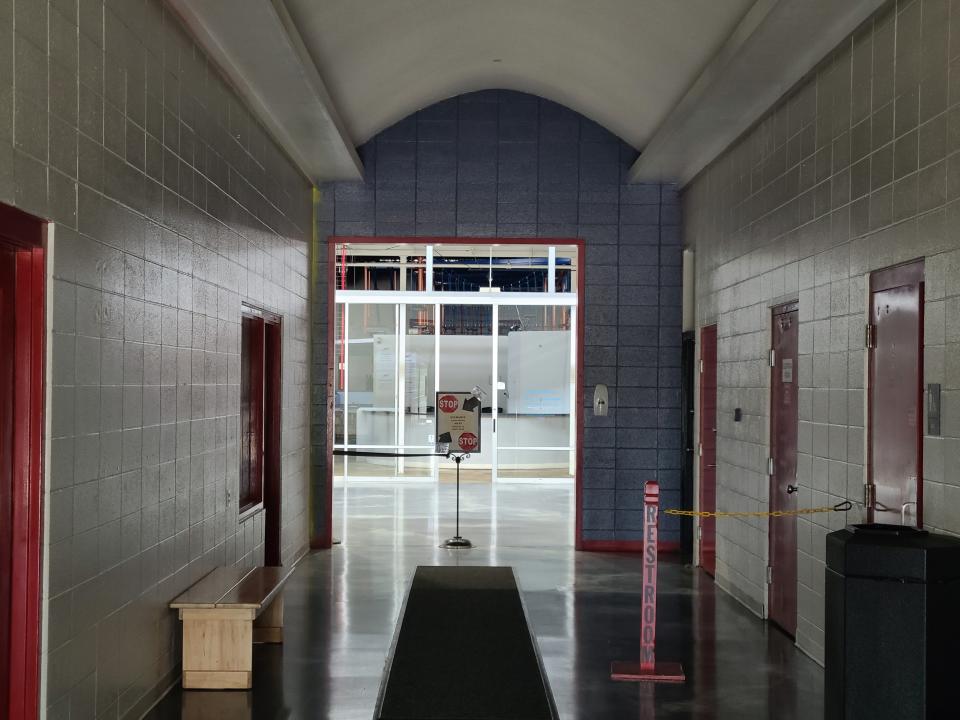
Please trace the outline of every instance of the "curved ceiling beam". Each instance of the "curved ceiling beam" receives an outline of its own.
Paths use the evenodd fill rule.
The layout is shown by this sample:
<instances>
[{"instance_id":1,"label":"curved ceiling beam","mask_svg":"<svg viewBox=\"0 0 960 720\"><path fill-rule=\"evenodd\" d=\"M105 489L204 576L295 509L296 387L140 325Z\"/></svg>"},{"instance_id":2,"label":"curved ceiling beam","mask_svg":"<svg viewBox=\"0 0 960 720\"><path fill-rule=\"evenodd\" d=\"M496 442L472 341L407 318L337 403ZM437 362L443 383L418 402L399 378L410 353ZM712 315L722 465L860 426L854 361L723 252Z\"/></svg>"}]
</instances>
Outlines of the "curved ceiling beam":
<instances>
[{"instance_id":1,"label":"curved ceiling beam","mask_svg":"<svg viewBox=\"0 0 960 720\"><path fill-rule=\"evenodd\" d=\"M362 179L363 169L352 142L320 76L282 2L274 0L167 0L302 172L313 182Z\"/></svg>"},{"instance_id":2,"label":"curved ceiling beam","mask_svg":"<svg viewBox=\"0 0 960 720\"><path fill-rule=\"evenodd\" d=\"M755 123L785 94L865 20L883 4L884 0L757 0L754 6L683 98L663 122L630 171L630 182L669 181L684 186Z\"/></svg>"}]
</instances>

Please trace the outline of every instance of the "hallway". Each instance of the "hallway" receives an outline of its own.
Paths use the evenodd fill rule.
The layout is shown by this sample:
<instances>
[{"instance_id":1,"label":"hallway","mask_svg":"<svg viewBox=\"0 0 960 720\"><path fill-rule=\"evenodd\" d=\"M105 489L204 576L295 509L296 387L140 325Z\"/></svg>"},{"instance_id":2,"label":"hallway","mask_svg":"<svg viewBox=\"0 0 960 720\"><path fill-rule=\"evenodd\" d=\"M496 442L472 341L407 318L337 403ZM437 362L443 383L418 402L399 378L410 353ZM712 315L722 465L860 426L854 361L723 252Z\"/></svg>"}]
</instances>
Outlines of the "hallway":
<instances>
[{"instance_id":1,"label":"hallway","mask_svg":"<svg viewBox=\"0 0 960 720\"><path fill-rule=\"evenodd\" d=\"M285 592L287 637L284 645L255 647L253 692L170 692L148 718L214 717L216 712L229 712L231 718L329 718L333 720L370 720L385 661L408 584L417 564L509 565L514 566L560 714L564 720L621 720L625 718L776 718L784 720L822 717L823 671L795 648L787 637L767 626L714 587L708 576L672 561L661 563L658 632L660 658L682 661L688 677L686 685L657 687L654 696L645 695L641 686L608 680L609 661L633 658L638 651L640 586L639 555L575 552L561 542L570 521L571 490L558 485L463 485L463 533L480 547L460 553L438 549L436 539L450 533L453 486L354 484L338 490L337 518L345 496L349 507L348 522L337 525L347 541L330 552L310 555L301 562Z\"/></svg>"}]
</instances>

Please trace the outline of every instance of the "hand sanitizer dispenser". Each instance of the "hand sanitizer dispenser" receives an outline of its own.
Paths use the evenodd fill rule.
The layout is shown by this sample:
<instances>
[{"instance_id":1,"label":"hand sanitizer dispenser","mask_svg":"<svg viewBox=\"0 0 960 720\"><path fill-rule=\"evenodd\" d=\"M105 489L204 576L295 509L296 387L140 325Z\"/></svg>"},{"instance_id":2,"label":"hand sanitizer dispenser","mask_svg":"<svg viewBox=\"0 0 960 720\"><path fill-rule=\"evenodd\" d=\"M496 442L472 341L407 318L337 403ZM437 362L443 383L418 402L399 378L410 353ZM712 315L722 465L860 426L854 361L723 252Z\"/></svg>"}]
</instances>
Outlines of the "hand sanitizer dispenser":
<instances>
[{"instance_id":1,"label":"hand sanitizer dispenser","mask_svg":"<svg viewBox=\"0 0 960 720\"><path fill-rule=\"evenodd\" d=\"M608 387L604 384L597 384L595 387L593 403L594 416L607 416L609 407Z\"/></svg>"}]
</instances>

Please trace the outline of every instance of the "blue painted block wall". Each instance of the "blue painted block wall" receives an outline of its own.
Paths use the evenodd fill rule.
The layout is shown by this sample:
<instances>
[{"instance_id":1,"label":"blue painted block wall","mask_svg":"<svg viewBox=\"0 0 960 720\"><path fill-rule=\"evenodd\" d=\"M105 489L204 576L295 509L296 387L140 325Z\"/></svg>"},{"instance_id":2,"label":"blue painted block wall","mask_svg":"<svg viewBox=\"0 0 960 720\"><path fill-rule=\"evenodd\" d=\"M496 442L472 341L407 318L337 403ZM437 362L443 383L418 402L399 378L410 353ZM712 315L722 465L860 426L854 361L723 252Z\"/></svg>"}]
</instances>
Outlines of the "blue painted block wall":
<instances>
[{"instance_id":1,"label":"blue painted block wall","mask_svg":"<svg viewBox=\"0 0 960 720\"><path fill-rule=\"evenodd\" d=\"M324 185L319 216L321 242L331 235L522 237L580 237L586 241L585 298L583 528L585 540L639 540L642 536L642 486L647 479L660 480L665 507L677 507L680 495L680 414L681 272L680 217L677 189L671 185L625 183L638 152L598 124L563 106L531 95L501 90L466 94L423 109L380 133L358 150L365 167L365 181ZM317 258L314 316L314 379L326 377L326 256ZM325 483L325 401L321 383L314 386L314 482ZM592 396L596 382L610 386L611 410L607 417L592 416ZM672 517L662 516L661 540L679 541L678 525Z\"/></svg>"}]
</instances>

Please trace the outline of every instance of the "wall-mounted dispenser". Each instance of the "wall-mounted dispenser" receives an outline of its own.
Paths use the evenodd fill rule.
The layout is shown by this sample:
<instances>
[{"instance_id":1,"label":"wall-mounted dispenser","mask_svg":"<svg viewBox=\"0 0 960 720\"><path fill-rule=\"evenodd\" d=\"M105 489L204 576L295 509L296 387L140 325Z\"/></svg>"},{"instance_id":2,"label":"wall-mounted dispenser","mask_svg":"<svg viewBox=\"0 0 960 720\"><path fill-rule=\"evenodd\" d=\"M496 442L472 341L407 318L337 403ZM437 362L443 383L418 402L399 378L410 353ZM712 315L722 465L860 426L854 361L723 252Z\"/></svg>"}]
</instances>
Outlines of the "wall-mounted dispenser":
<instances>
[{"instance_id":1,"label":"wall-mounted dispenser","mask_svg":"<svg viewBox=\"0 0 960 720\"><path fill-rule=\"evenodd\" d=\"M609 398L608 387L604 384L597 384L595 387L593 404L594 414L596 416L607 416L609 407Z\"/></svg>"}]
</instances>

